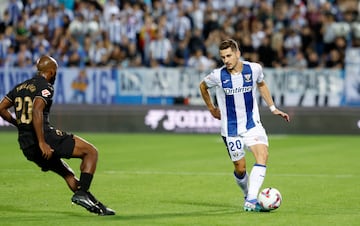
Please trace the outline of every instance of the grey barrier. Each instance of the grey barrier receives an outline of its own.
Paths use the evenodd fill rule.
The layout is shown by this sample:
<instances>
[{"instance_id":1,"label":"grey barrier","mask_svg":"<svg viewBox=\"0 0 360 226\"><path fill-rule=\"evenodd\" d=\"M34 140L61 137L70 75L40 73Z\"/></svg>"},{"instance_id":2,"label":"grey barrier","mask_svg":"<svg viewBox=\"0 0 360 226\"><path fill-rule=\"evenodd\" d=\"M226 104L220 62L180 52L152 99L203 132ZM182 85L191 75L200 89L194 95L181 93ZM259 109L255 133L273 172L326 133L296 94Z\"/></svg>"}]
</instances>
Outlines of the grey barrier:
<instances>
[{"instance_id":1,"label":"grey barrier","mask_svg":"<svg viewBox=\"0 0 360 226\"><path fill-rule=\"evenodd\" d=\"M220 129L220 124L218 120L212 118L208 111L203 106L186 106L182 105L168 106L149 106L109 105L55 105L52 109L50 120L55 127L68 131L81 132L106 132L129 133L150 133L154 132L161 133L219 133ZM360 134L360 108L342 107L292 107L282 108L282 110L287 111L291 118L291 122L287 123L279 117L275 116L265 107L260 107L261 117L262 122L269 134ZM2 121L0 123L0 131L11 130L15 129Z\"/></svg>"}]
</instances>

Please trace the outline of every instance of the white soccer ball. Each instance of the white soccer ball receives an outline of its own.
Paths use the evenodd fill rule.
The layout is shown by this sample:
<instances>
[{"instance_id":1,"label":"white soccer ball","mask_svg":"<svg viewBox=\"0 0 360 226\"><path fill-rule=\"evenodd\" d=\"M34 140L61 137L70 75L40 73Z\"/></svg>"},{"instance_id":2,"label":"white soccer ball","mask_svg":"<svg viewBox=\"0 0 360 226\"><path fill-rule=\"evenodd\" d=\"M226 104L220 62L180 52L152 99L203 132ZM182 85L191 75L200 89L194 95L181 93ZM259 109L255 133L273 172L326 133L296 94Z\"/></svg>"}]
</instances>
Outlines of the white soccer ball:
<instances>
[{"instance_id":1,"label":"white soccer ball","mask_svg":"<svg viewBox=\"0 0 360 226\"><path fill-rule=\"evenodd\" d=\"M275 188L274 188L268 187L270 188L266 188L261 191L258 196L258 202L264 210L274 210L280 207L280 206L282 202L282 197L280 191Z\"/></svg>"}]
</instances>

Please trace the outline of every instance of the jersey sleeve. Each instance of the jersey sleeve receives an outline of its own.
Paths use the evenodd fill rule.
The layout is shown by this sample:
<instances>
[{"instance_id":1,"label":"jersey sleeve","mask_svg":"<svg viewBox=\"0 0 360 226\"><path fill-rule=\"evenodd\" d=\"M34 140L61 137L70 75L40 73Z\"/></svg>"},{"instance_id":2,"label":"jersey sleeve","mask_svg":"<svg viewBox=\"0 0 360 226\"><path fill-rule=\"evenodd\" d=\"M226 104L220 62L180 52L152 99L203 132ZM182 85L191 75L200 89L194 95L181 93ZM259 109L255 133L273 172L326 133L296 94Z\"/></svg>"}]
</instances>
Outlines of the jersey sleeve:
<instances>
[{"instance_id":1,"label":"jersey sleeve","mask_svg":"<svg viewBox=\"0 0 360 226\"><path fill-rule=\"evenodd\" d=\"M256 82L259 83L263 82L264 81L264 77L263 70L261 65L257 63L254 63L253 66L254 73L256 77Z\"/></svg>"},{"instance_id":2,"label":"jersey sleeve","mask_svg":"<svg viewBox=\"0 0 360 226\"><path fill-rule=\"evenodd\" d=\"M48 83L47 84L43 83L39 84L39 85L37 89L37 93L35 94L35 98L37 98L37 97L41 98L47 103L51 100L54 94L54 91L53 86Z\"/></svg>"},{"instance_id":3,"label":"jersey sleeve","mask_svg":"<svg viewBox=\"0 0 360 226\"><path fill-rule=\"evenodd\" d=\"M15 89L13 89L7 93L4 98L5 98L11 102L13 103L14 101L14 94L15 90L14 92Z\"/></svg>"},{"instance_id":4,"label":"jersey sleeve","mask_svg":"<svg viewBox=\"0 0 360 226\"><path fill-rule=\"evenodd\" d=\"M203 80L206 84L208 88L211 88L217 85L218 85L218 81L216 80L218 80L216 76L216 72L214 69L210 74L206 75Z\"/></svg>"}]
</instances>

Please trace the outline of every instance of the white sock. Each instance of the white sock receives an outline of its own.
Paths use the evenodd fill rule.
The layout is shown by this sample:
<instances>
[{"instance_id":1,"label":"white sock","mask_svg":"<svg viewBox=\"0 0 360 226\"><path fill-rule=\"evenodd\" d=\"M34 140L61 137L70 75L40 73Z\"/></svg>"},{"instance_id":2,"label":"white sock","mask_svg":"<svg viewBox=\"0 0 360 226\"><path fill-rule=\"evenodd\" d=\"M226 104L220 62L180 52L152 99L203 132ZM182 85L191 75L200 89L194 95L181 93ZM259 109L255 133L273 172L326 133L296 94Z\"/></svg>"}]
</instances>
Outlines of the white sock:
<instances>
[{"instance_id":1,"label":"white sock","mask_svg":"<svg viewBox=\"0 0 360 226\"><path fill-rule=\"evenodd\" d=\"M266 174L266 166L264 165L259 164L255 164L252 169L250 174L249 181L249 189L247 197L247 200L250 200L257 199L257 196L262 185Z\"/></svg>"},{"instance_id":2,"label":"white sock","mask_svg":"<svg viewBox=\"0 0 360 226\"><path fill-rule=\"evenodd\" d=\"M240 188L241 188L243 192L245 197L247 196L248 190L248 175L245 171L245 175L242 178L240 177L234 172L234 177L236 181L236 182Z\"/></svg>"}]
</instances>

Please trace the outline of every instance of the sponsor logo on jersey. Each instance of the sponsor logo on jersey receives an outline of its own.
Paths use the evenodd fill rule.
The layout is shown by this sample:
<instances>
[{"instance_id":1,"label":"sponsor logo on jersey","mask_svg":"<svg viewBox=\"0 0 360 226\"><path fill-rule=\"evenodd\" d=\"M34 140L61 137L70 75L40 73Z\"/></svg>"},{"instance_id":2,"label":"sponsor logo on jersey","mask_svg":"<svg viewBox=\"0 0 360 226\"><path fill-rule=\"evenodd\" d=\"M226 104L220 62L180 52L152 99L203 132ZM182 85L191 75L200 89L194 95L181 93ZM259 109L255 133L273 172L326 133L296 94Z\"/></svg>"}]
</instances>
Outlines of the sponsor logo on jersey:
<instances>
[{"instance_id":1,"label":"sponsor logo on jersey","mask_svg":"<svg viewBox=\"0 0 360 226\"><path fill-rule=\"evenodd\" d=\"M42 96L44 97L48 97L52 94L51 93L49 90L45 89L41 91Z\"/></svg>"},{"instance_id":2,"label":"sponsor logo on jersey","mask_svg":"<svg viewBox=\"0 0 360 226\"><path fill-rule=\"evenodd\" d=\"M247 86L245 87L229 88L224 88L224 91L226 95L233 95L239 93L244 93L251 92L252 90L252 86Z\"/></svg>"},{"instance_id":3,"label":"sponsor logo on jersey","mask_svg":"<svg viewBox=\"0 0 360 226\"><path fill-rule=\"evenodd\" d=\"M229 82L231 80L227 79L223 81L223 84L225 84Z\"/></svg>"}]
</instances>

